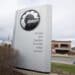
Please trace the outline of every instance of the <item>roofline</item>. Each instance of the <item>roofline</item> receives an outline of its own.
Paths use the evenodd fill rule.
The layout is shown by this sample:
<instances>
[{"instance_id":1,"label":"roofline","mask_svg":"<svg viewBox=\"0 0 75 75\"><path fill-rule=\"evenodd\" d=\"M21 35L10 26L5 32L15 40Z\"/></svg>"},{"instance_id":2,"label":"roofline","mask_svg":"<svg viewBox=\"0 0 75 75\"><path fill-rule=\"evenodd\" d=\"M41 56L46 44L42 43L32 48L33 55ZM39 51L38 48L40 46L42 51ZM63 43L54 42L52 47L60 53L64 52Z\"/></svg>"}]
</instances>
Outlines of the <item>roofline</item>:
<instances>
[{"instance_id":1,"label":"roofline","mask_svg":"<svg viewBox=\"0 0 75 75\"><path fill-rule=\"evenodd\" d=\"M52 42L73 42L70 40L66 41L62 41L61 39L61 41L57 40L52 40Z\"/></svg>"}]
</instances>

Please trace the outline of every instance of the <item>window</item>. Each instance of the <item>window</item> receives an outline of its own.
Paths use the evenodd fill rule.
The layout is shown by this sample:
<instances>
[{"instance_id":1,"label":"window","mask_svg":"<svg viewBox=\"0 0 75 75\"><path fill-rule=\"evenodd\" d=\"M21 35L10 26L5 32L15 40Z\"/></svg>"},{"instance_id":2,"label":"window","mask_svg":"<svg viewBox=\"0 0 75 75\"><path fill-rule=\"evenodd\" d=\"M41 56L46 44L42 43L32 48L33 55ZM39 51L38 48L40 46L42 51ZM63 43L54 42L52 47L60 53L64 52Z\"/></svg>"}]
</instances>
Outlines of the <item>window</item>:
<instances>
[{"instance_id":1,"label":"window","mask_svg":"<svg viewBox=\"0 0 75 75\"><path fill-rule=\"evenodd\" d=\"M66 47L66 48L70 46L67 44L61 44L61 47Z\"/></svg>"},{"instance_id":2,"label":"window","mask_svg":"<svg viewBox=\"0 0 75 75\"><path fill-rule=\"evenodd\" d=\"M54 47L57 48L58 48L58 44L54 44Z\"/></svg>"}]
</instances>

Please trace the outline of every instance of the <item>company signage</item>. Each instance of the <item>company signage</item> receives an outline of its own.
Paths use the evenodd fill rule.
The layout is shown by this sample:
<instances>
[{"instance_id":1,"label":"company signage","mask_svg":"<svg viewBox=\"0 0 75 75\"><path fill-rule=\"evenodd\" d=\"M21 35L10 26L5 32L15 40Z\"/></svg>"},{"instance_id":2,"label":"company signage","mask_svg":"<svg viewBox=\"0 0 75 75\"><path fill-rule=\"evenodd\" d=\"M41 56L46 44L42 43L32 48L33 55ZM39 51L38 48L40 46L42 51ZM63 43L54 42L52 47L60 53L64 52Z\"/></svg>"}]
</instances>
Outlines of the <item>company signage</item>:
<instances>
[{"instance_id":1,"label":"company signage","mask_svg":"<svg viewBox=\"0 0 75 75\"><path fill-rule=\"evenodd\" d=\"M52 27L51 22L52 18L51 17L52 15L51 14L52 10L51 12L51 6L47 5L44 5L42 6L29 8L18 10L16 16L15 30L14 31L13 44L14 48L16 48L17 49L19 54L17 55L16 62L15 66L19 68L31 70L36 71L45 72L49 73L51 69L51 45L50 46L51 42L51 28L52 30L51 25Z\"/></svg>"},{"instance_id":2,"label":"company signage","mask_svg":"<svg viewBox=\"0 0 75 75\"><path fill-rule=\"evenodd\" d=\"M21 15L20 23L21 27L25 30L30 31L36 28L38 25L40 21L40 17L39 13L35 10L27 10L26 12L25 10L25 14L24 12L22 16Z\"/></svg>"}]
</instances>

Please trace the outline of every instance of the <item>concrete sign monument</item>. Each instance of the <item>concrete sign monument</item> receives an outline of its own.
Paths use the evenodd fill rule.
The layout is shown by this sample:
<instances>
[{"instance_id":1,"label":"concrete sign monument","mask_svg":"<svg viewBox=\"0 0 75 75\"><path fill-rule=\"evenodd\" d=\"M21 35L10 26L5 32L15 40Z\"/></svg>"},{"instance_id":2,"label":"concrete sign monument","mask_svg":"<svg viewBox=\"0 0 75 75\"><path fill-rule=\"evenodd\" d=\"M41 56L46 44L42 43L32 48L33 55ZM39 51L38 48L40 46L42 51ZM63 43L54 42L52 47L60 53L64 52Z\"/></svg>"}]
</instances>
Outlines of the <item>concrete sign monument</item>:
<instances>
[{"instance_id":1,"label":"concrete sign monument","mask_svg":"<svg viewBox=\"0 0 75 75\"><path fill-rule=\"evenodd\" d=\"M16 20L14 33L13 44L14 48L16 48L18 50L19 54L16 60L16 62L15 66L19 68L25 69L38 71L43 72L49 73L51 68L51 44L50 46L51 42L51 36L52 36L51 34L52 30L51 32L52 26L51 28L52 24L52 16L51 12L52 14L51 6L49 5L41 5L43 6L33 7L32 7L24 9L18 10L16 14Z\"/></svg>"}]
</instances>

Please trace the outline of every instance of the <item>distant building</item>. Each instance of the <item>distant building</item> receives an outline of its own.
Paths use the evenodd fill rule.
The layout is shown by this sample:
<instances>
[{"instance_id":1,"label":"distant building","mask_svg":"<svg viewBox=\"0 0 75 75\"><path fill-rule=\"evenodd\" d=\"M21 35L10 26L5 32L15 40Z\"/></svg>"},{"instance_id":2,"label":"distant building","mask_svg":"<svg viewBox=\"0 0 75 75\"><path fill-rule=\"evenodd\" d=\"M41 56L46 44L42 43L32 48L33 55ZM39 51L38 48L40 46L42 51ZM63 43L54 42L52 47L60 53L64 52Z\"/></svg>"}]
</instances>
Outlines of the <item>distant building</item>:
<instances>
[{"instance_id":1,"label":"distant building","mask_svg":"<svg viewBox=\"0 0 75 75\"><path fill-rule=\"evenodd\" d=\"M55 53L66 54L71 51L71 41L60 41L52 40L52 45L51 43L52 47L51 45L52 49L52 53Z\"/></svg>"},{"instance_id":2,"label":"distant building","mask_svg":"<svg viewBox=\"0 0 75 75\"><path fill-rule=\"evenodd\" d=\"M4 41L0 40L0 45L2 45L2 42Z\"/></svg>"},{"instance_id":3,"label":"distant building","mask_svg":"<svg viewBox=\"0 0 75 75\"><path fill-rule=\"evenodd\" d=\"M2 46L6 44L7 45L11 45L12 44L11 41L7 40L0 40L0 46Z\"/></svg>"},{"instance_id":4,"label":"distant building","mask_svg":"<svg viewBox=\"0 0 75 75\"><path fill-rule=\"evenodd\" d=\"M75 47L72 47L71 50L72 53L75 54Z\"/></svg>"},{"instance_id":5,"label":"distant building","mask_svg":"<svg viewBox=\"0 0 75 75\"><path fill-rule=\"evenodd\" d=\"M69 55L75 55L75 47L72 47L70 53L69 51Z\"/></svg>"},{"instance_id":6,"label":"distant building","mask_svg":"<svg viewBox=\"0 0 75 75\"><path fill-rule=\"evenodd\" d=\"M72 47L72 50L75 51L75 47Z\"/></svg>"},{"instance_id":7,"label":"distant building","mask_svg":"<svg viewBox=\"0 0 75 75\"><path fill-rule=\"evenodd\" d=\"M3 44L6 44L11 45L11 41L5 40L7 41L3 41Z\"/></svg>"}]
</instances>

